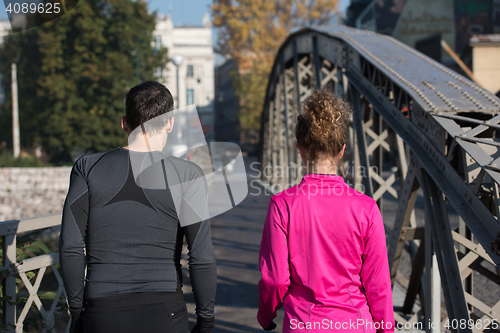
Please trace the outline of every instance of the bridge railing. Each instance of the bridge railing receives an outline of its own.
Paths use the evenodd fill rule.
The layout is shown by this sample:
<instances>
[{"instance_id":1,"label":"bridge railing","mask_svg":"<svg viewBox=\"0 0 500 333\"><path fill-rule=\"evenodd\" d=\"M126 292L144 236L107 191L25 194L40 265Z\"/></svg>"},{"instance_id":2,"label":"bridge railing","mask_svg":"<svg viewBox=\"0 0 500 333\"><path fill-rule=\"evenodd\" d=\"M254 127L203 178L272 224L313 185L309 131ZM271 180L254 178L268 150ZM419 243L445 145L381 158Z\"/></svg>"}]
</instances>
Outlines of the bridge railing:
<instances>
[{"instance_id":1,"label":"bridge railing","mask_svg":"<svg viewBox=\"0 0 500 333\"><path fill-rule=\"evenodd\" d=\"M14 330L19 333L23 332L23 326L32 306L35 305L42 317L42 332L56 332L54 325L55 323L54 313L61 296L65 302L66 294L62 279L56 266L59 262L58 253L48 253L21 260L18 255L18 238L24 234L38 231L42 233L46 230L54 229L61 224L61 213L57 213L38 217L0 222L0 233L3 248L2 265L0 269L3 273L2 288L2 297L3 323L16 326L8 330ZM39 293L42 281L46 275L47 268L51 268L57 283L57 289L49 309L43 306ZM18 300L16 274L20 278L28 294L23 307L19 313L16 304ZM67 325L66 332L69 332L69 325Z\"/></svg>"}]
</instances>

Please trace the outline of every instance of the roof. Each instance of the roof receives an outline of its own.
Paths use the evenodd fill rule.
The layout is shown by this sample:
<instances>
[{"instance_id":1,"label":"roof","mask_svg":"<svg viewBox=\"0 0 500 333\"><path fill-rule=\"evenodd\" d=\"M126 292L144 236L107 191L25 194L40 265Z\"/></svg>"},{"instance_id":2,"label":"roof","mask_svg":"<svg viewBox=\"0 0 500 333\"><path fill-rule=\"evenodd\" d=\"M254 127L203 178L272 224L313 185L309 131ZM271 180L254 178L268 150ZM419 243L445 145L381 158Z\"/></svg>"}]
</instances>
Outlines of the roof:
<instances>
[{"instance_id":1,"label":"roof","mask_svg":"<svg viewBox=\"0 0 500 333\"><path fill-rule=\"evenodd\" d=\"M206 27L202 25L196 25L180 24L176 24L175 23L174 28L194 28L203 29L208 28ZM209 28L211 27L207 27Z\"/></svg>"},{"instance_id":2,"label":"roof","mask_svg":"<svg viewBox=\"0 0 500 333\"><path fill-rule=\"evenodd\" d=\"M500 44L500 34L485 34L483 35L473 35L473 37L469 39L469 43L473 46L475 45L486 44L490 45L494 43L499 44Z\"/></svg>"}]
</instances>

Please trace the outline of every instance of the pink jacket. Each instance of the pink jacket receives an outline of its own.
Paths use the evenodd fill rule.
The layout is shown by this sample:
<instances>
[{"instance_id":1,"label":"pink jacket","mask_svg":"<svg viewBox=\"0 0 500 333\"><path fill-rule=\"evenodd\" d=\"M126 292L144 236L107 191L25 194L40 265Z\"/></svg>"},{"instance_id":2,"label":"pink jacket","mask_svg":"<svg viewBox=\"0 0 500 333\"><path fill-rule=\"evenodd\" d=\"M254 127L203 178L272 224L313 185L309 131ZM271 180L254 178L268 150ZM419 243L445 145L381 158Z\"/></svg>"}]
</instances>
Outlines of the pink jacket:
<instances>
[{"instance_id":1,"label":"pink jacket","mask_svg":"<svg viewBox=\"0 0 500 333\"><path fill-rule=\"evenodd\" d=\"M338 330L365 333L394 331L394 320L392 296L384 227L380 211L373 199L349 187L339 175L307 174L300 184L272 197L270 201L263 233L260 251L260 269L263 277L259 282L259 308L257 319L262 327L266 329L276 316L276 311L285 303L285 315L282 332L325 332Z\"/></svg>"}]
</instances>

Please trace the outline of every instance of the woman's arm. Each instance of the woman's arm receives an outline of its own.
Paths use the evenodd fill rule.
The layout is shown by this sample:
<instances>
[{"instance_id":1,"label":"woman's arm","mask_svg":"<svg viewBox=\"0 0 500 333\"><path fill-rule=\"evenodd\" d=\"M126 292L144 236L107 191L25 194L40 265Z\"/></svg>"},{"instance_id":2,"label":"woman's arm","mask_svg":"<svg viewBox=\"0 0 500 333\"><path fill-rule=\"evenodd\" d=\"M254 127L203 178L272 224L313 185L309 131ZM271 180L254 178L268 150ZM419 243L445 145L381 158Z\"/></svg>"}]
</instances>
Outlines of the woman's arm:
<instances>
[{"instance_id":1,"label":"woman's arm","mask_svg":"<svg viewBox=\"0 0 500 333\"><path fill-rule=\"evenodd\" d=\"M274 200L271 198L268 209L261 242L259 267L262 274L262 278L259 282L259 309L257 318L261 326L265 329L269 327L273 320L277 316L276 312L283 304L283 299L288 290L290 283L290 277L289 264L287 223L283 218Z\"/></svg>"},{"instance_id":2,"label":"woman's arm","mask_svg":"<svg viewBox=\"0 0 500 333\"><path fill-rule=\"evenodd\" d=\"M365 247L363 255L363 265L360 274L363 285L365 289L371 313L375 322L381 325L378 332L394 332L394 317L391 285L386 245L385 230L381 214L375 203L373 215L365 241Z\"/></svg>"},{"instance_id":3,"label":"woman's arm","mask_svg":"<svg viewBox=\"0 0 500 333\"><path fill-rule=\"evenodd\" d=\"M85 238L87 226L89 205L88 188L86 180L82 172L81 162L82 158L75 163L71 172L69 190L64 204L62 216L61 231L59 241L59 254L61 269L61 274L67 295L70 312L74 322L78 319L83 308L85 279Z\"/></svg>"}]
</instances>

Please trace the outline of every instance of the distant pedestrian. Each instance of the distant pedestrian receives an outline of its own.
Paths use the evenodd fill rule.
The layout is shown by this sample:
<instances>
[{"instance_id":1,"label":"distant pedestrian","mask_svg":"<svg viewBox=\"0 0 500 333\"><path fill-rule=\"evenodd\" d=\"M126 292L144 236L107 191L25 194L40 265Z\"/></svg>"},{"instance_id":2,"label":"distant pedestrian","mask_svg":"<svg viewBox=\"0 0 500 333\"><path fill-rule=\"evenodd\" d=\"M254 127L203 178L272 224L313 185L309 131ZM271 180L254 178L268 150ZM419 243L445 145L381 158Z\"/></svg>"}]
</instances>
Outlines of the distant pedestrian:
<instances>
[{"instance_id":1,"label":"distant pedestrian","mask_svg":"<svg viewBox=\"0 0 500 333\"><path fill-rule=\"evenodd\" d=\"M162 149L174 125L174 119L168 116L173 107L173 99L168 89L160 83L149 81L133 87L126 96L126 116L122 117L122 127L129 135L129 146L83 156L76 161L71 172L70 186L64 206L60 239L60 260L62 277L67 294L72 323L70 333L186 333L188 329L188 315L182 291L181 251L185 235L189 252L189 275L196 305L197 323L192 332L211 333L214 326L214 307L216 288L216 265L210 230L210 219L196 219L196 212L190 202L204 209L207 194L202 170L193 163L163 154ZM143 172L160 176L153 179L134 174L132 160L147 163L154 162L158 156L158 162L151 165ZM164 119L149 132L145 131L144 124L153 119ZM179 217L186 214L198 223L181 224ZM155 183L157 188L138 186L139 179ZM172 179L183 186L171 186ZM146 147L137 142L146 142ZM139 134L130 137L132 132Z\"/></svg>"},{"instance_id":2,"label":"distant pedestrian","mask_svg":"<svg viewBox=\"0 0 500 333\"><path fill-rule=\"evenodd\" d=\"M337 173L338 164L344 153L347 131L345 120L349 113L347 105L325 90L317 90L307 101L297 122L296 129L297 146L308 171L299 184L272 197L270 201L262 237L260 252L260 267L262 278L259 283L259 309L257 317L260 324L266 331L277 327L273 320L284 302L285 315L282 332L317 332L340 331L369 333L376 332L392 332L394 328L393 305L384 226L379 208L373 199L349 187Z\"/></svg>"}]
</instances>

